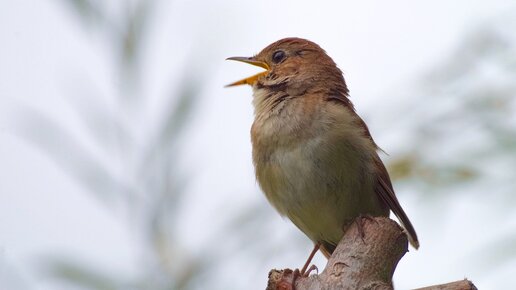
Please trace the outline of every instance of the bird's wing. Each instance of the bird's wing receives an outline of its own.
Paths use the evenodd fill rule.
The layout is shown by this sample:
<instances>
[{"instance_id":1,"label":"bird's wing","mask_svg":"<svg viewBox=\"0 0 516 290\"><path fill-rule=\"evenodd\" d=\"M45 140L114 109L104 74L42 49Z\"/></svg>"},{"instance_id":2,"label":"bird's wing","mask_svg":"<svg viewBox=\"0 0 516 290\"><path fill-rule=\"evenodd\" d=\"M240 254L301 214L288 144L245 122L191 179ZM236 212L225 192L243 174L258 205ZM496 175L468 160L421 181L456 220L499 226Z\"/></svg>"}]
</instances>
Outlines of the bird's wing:
<instances>
[{"instance_id":1,"label":"bird's wing","mask_svg":"<svg viewBox=\"0 0 516 290\"><path fill-rule=\"evenodd\" d=\"M415 249L419 249L419 243L417 235L413 226L400 204L396 196L388 173L383 163L377 154L374 161L377 172L377 177L375 191L383 202L389 207L399 220L406 232L410 243ZM374 141L366 124L361 118L357 116L360 124L363 128L366 135L378 150L381 150Z\"/></svg>"},{"instance_id":2,"label":"bird's wing","mask_svg":"<svg viewBox=\"0 0 516 290\"><path fill-rule=\"evenodd\" d=\"M377 154L374 156L375 166L377 169L377 177L375 191L381 199L397 217L408 236L409 241L414 248L419 249L419 242L414 228L406 214L402 208L394 192L389 175L383 163ZM327 100L342 105L347 108L350 112L356 116L356 123L363 128L365 137L369 139L378 150L383 151L374 141L366 124L356 113L352 104L345 94L337 94L328 96Z\"/></svg>"},{"instance_id":3,"label":"bird's wing","mask_svg":"<svg viewBox=\"0 0 516 290\"><path fill-rule=\"evenodd\" d=\"M399 220L402 226L407 233L410 243L415 249L419 249L419 243L417 235L414 228L406 214L400 204L395 194L386 168L378 156L375 161L376 168L378 169L377 178L377 184L375 190L378 195L381 199L393 212Z\"/></svg>"}]
</instances>

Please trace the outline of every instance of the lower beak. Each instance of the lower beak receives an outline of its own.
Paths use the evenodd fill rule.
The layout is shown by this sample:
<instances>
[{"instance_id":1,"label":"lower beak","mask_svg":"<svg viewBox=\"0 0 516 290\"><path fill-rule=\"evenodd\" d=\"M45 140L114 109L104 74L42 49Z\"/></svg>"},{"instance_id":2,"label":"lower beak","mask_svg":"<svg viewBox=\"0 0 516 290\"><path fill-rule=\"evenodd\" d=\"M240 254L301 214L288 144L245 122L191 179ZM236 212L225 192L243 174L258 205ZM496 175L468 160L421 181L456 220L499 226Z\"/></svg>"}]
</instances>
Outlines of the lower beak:
<instances>
[{"instance_id":1,"label":"lower beak","mask_svg":"<svg viewBox=\"0 0 516 290\"><path fill-rule=\"evenodd\" d=\"M260 61L254 59L254 57L229 57L231 58L227 58L227 60L231 60L238 61L246 63L264 68L266 71L258 73L258 74L252 76L232 83L225 86L225 87L229 87L234 86L246 84L253 85L258 79L260 77L268 73L268 71L270 68L268 64L264 62Z\"/></svg>"}]
</instances>

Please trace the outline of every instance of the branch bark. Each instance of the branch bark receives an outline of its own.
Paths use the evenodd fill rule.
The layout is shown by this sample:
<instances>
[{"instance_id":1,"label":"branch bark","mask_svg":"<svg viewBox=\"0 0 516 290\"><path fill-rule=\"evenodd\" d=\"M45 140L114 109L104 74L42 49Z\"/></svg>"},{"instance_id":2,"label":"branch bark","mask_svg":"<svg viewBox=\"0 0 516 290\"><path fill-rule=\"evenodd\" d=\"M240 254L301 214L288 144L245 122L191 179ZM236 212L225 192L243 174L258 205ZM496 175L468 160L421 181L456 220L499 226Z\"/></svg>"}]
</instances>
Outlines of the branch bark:
<instances>
[{"instance_id":1,"label":"branch bark","mask_svg":"<svg viewBox=\"0 0 516 290\"><path fill-rule=\"evenodd\" d=\"M354 223L346 232L322 273L305 277L296 277L295 272L289 269L270 271L268 284L266 290L303 290L307 289L316 290L358 289L369 289L382 290L393 289L392 282L392 277L398 262L408 250L408 243L407 238L402 229L397 223L387 218L379 217L377 218L362 218L358 221L362 226L363 237L360 233L358 223ZM446 284L427 287L418 290L450 290L477 289L469 280L464 280Z\"/></svg>"}]
</instances>

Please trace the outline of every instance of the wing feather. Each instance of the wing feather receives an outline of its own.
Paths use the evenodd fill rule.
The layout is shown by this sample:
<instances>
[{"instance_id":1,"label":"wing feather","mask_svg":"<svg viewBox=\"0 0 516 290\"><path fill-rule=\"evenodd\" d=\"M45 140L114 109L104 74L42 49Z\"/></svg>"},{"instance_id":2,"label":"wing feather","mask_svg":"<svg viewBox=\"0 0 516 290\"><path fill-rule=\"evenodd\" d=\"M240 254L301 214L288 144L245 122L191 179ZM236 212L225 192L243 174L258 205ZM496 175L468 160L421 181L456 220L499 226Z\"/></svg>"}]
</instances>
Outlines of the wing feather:
<instances>
[{"instance_id":1,"label":"wing feather","mask_svg":"<svg viewBox=\"0 0 516 290\"><path fill-rule=\"evenodd\" d=\"M396 215L407 234L410 243L415 249L419 249L419 243L417 235L413 226L400 204L396 196L388 173L383 163L377 154L374 157L375 166L377 170L377 177L375 191L387 207ZM352 113L356 115L356 123L363 128L364 136L369 139L377 150L384 151L380 148L379 148L373 139L367 126L363 120L357 115L353 106L346 94L340 93L336 93L328 96L327 101L333 102L342 105ZM329 248L326 250L331 253L333 249ZM324 249L325 245L321 245Z\"/></svg>"},{"instance_id":2,"label":"wing feather","mask_svg":"<svg viewBox=\"0 0 516 290\"><path fill-rule=\"evenodd\" d=\"M378 157L375 164L378 169L376 192L384 203L390 208L399 220L402 226L405 230L408 236L410 244L416 249L420 248L419 247L419 243L417 235L413 226L408 217L401 206L395 194L387 171L381 160Z\"/></svg>"}]
</instances>

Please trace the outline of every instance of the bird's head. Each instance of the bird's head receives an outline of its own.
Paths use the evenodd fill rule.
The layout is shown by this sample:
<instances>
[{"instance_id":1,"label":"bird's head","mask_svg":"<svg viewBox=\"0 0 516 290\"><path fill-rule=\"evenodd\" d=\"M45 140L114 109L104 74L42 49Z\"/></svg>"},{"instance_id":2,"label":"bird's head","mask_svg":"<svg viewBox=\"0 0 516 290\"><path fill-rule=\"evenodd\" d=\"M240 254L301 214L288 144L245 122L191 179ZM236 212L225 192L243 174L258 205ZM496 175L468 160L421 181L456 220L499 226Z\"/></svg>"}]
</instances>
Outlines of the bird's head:
<instances>
[{"instance_id":1,"label":"bird's head","mask_svg":"<svg viewBox=\"0 0 516 290\"><path fill-rule=\"evenodd\" d=\"M310 41L299 38L285 38L271 44L254 56L250 57L231 57L227 59L243 62L264 68L264 71L252 76L230 84L226 86L234 86L248 84L252 86L254 90L261 89L286 92L291 96L294 96L316 91L340 90L347 95L347 90L342 73L335 63L320 46Z\"/></svg>"}]
</instances>

